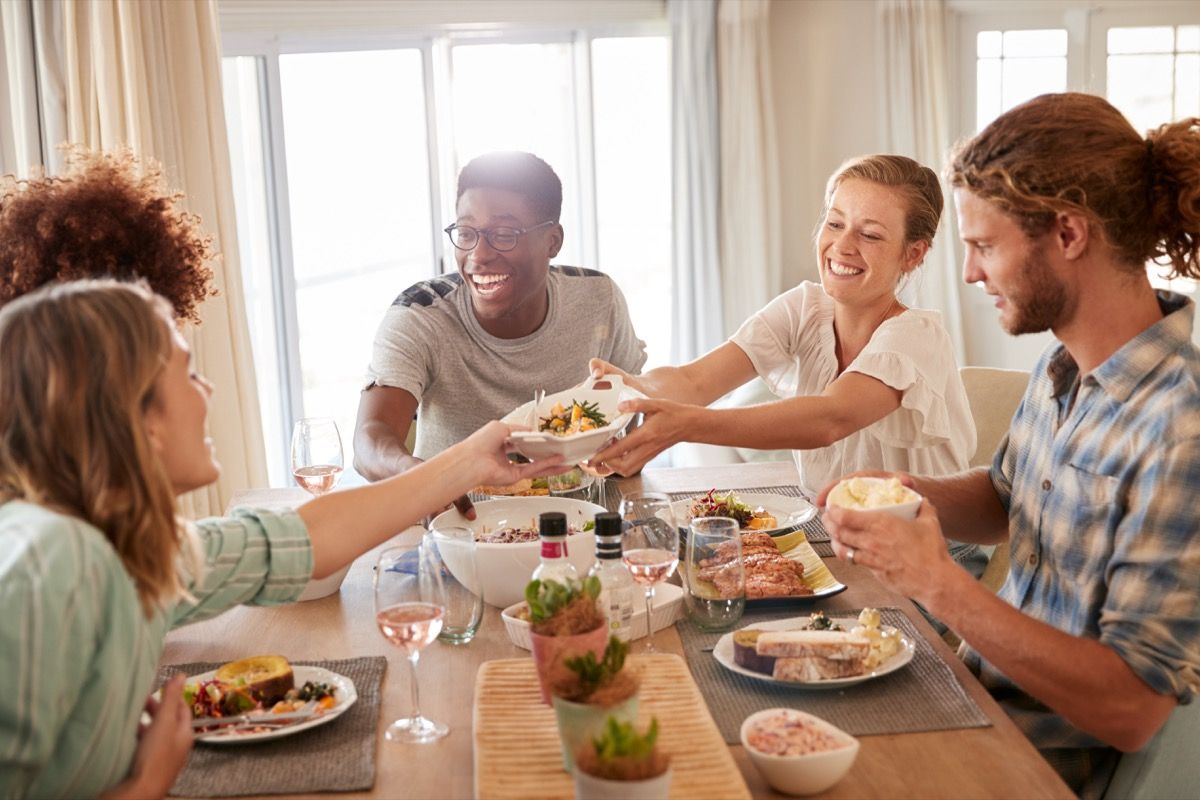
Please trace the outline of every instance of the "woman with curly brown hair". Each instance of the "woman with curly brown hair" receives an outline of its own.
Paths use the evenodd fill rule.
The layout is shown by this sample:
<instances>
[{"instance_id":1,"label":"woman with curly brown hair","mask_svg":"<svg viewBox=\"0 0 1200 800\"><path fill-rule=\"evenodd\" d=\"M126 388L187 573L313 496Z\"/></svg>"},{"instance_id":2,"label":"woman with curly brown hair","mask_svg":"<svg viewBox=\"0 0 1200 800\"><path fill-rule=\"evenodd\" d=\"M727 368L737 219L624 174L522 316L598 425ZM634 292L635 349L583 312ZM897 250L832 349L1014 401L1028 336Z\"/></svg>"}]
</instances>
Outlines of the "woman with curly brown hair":
<instances>
[{"instance_id":1,"label":"woman with curly brown hair","mask_svg":"<svg viewBox=\"0 0 1200 800\"><path fill-rule=\"evenodd\" d=\"M209 237L201 231L199 218L182 207L183 195L167 190L161 166L152 161L140 162L128 149L113 153L93 153L78 148L70 151L64 176L38 176L24 181L9 175L0 180L0 306L47 283L88 278L144 279L155 292L170 300L176 319L199 323L199 304L215 293L208 264L216 257Z\"/></svg>"}]
</instances>

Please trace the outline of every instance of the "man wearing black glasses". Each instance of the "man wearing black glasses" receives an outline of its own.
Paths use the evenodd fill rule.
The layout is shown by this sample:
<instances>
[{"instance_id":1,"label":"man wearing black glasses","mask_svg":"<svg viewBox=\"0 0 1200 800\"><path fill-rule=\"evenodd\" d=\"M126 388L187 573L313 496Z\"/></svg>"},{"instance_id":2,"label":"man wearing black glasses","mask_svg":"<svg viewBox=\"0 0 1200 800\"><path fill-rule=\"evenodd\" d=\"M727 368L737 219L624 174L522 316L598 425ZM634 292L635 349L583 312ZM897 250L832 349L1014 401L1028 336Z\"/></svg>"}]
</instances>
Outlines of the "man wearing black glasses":
<instances>
[{"instance_id":1,"label":"man wearing black glasses","mask_svg":"<svg viewBox=\"0 0 1200 800\"><path fill-rule=\"evenodd\" d=\"M636 337L623 296L613 280L595 270L549 265L562 247L565 232L559 222L562 200L561 181L547 163L530 153L500 152L479 156L464 167L458 178L456 223L444 229L454 249L458 272L415 284L394 300L377 331L365 389L361 396L354 441L356 470L375 481L403 471L466 437L486 422L501 417L532 398L534 390L559 391L586 379L588 359L597 356L637 373L646 361L644 343ZM420 422L412 454L403 444L419 405ZM465 496L455 504L470 517L475 516Z\"/></svg>"}]
</instances>

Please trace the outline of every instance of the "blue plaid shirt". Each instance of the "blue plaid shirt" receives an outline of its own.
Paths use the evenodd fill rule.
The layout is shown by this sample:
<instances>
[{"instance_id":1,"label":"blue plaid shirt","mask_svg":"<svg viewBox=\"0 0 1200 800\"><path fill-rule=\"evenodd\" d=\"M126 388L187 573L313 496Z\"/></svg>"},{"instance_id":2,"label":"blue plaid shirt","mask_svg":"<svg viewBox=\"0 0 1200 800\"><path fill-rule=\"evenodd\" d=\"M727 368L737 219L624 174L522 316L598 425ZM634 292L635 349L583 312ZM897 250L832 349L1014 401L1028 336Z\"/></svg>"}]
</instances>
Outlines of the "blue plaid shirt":
<instances>
[{"instance_id":1,"label":"blue plaid shirt","mask_svg":"<svg viewBox=\"0 0 1200 800\"><path fill-rule=\"evenodd\" d=\"M1173 695L1186 704L1200 689L1200 473L1200 350L1190 341L1194 304L1178 294L1159 292L1164 318L1131 340L1090 373L1083 375L1062 344L1052 346L1041 358L991 469L992 484L1009 513L1011 567L999 596L1023 612L1074 636L1097 639L1110 647L1156 692ZM965 659L1030 740L1041 749L1105 747L1104 743L1078 729L1021 690L969 647Z\"/></svg>"}]
</instances>

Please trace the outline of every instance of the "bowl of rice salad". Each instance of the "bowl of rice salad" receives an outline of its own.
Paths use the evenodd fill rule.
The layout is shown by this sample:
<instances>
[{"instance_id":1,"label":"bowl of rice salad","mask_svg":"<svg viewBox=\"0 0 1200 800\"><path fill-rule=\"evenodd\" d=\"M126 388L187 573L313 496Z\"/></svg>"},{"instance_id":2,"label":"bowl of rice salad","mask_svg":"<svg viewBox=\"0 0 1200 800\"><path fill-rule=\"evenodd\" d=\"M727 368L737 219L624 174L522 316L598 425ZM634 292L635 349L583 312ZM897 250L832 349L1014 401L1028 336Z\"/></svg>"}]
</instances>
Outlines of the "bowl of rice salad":
<instances>
[{"instance_id":1,"label":"bowl of rice salad","mask_svg":"<svg viewBox=\"0 0 1200 800\"><path fill-rule=\"evenodd\" d=\"M741 727L741 742L751 760L769 784L778 791L793 795L820 794L846 776L856 757L860 746L857 739L816 716L792 708L773 708L758 712L746 718Z\"/></svg>"}]
</instances>

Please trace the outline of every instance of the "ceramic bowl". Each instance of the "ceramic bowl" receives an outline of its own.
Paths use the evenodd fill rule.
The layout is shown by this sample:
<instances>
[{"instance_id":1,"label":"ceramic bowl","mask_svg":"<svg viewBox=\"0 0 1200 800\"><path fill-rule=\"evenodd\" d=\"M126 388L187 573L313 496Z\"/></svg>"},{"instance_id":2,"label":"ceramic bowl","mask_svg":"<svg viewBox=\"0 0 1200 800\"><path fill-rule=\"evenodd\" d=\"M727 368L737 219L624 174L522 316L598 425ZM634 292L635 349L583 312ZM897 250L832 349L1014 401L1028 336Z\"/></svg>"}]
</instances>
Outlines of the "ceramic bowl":
<instances>
[{"instance_id":1,"label":"ceramic bowl","mask_svg":"<svg viewBox=\"0 0 1200 800\"><path fill-rule=\"evenodd\" d=\"M340 589L341 584L351 568L352 563L323 578L310 581L297 599L297 602L318 599L337 593Z\"/></svg>"},{"instance_id":2,"label":"ceramic bowl","mask_svg":"<svg viewBox=\"0 0 1200 800\"><path fill-rule=\"evenodd\" d=\"M516 497L483 501L475 504L476 520L467 520L455 507L435 517L431 524L433 530L443 527L467 527L478 534L504 527L538 527L538 515L545 512L561 512L567 514L568 524L581 531L567 537L567 557L582 577L586 575L595 558L595 540L593 532L581 530L585 523L593 522L595 515L605 511L604 507L577 499L550 496L546 497ZM462 580L465 570L455 567L471 556L468 548L443 547L442 554L450 571L471 590L481 594L486 603L501 609L523 600L525 587L539 563L540 540L519 543L475 543L475 553L478 587Z\"/></svg>"},{"instance_id":3,"label":"ceramic bowl","mask_svg":"<svg viewBox=\"0 0 1200 800\"><path fill-rule=\"evenodd\" d=\"M923 498L909 487L903 487L916 498L903 502L869 508L864 508L847 505L838 502L837 492L846 481L841 481L830 493L827 498L827 505L837 505L857 511L877 511L891 514L905 520L914 520L917 514ZM860 481L871 484L885 484L887 479L872 477L857 477L849 480Z\"/></svg>"},{"instance_id":4,"label":"ceramic bowl","mask_svg":"<svg viewBox=\"0 0 1200 800\"><path fill-rule=\"evenodd\" d=\"M617 407L621 400L643 398L643 393L625 385L619 375L608 375L601 379L590 379L580 386L545 396L534 409L532 401L519 407L502 419L505 423L530 426L534 430L513 432L511 439L518 452L533 460L558 455L562 456L565 464L575 464L587 459L604 448L607 442L621 433L632 419L632 414L618 412ZM537 419L548 416L556 402L568 407L574 401L595 403L609 422L605 426L586 432L560 436L536 430Z\"/></svg>"},{"instance_id":5,"label":"ceramic bowl","mask_svg":"<svg viewBox=\"0 0 1200 800\"><path fill-rule=\"evenodd\" d=\"M771 708L756 713L746 718L741 727L741 742L746 753L768 783L778 791L793 795L806 795L819 793L831 787L845 776L856 758L859 748L858 740L818 717L790 708ZM747 740L751 729L757 722L774 715L783 715L802 722L833 737L839 745L835 748L801 755L776 755L758 751Z\"/></svg>"}]
</instances>

